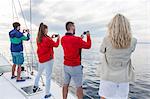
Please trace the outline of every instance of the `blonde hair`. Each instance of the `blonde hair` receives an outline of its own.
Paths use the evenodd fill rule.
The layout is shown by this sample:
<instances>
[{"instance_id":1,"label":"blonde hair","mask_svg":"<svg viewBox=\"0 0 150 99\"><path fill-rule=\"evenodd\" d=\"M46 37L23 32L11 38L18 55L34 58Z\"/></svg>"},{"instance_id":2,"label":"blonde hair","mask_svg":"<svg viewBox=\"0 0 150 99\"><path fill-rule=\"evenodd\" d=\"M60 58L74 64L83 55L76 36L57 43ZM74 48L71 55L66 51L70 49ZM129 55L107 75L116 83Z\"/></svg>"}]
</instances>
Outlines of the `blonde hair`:
<instances>
[{"instance_id":1,"label":"blonde hair","mask_svg":"<svg viewBox=\"0 0 150 99\"><path fill-rule=\"evenodd\" d=\"M131 33L131 29L130 24L127 18L120 14L117 14L112 20L109 24L108 27L108 34L109 32L108 36L112 44L112 46L118 49L124 48L128 48L130 45L132 36Z\"/></svg>"}]
</instances>

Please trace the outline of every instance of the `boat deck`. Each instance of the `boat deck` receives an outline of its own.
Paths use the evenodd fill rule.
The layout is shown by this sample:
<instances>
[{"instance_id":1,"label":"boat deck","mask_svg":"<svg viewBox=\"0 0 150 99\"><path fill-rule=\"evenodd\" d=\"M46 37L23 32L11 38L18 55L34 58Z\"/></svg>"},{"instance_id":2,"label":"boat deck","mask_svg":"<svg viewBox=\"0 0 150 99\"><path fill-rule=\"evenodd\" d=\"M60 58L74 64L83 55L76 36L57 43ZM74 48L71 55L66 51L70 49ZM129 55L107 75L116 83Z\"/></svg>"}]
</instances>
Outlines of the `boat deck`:
<instances>
[{"instance_id":1,"label":"boat deck","mask_svg":"<svg viewBox=\"0 0 150 99\"><path fill-rule=\"evenodd\" d=\"M30 95L23 91L21 88L29 86L33 86L36 73L36 72L35 70L35 75L30 75L28 76L32 78L30 79L28 79L24 82L16 82L16 79L12 79L10 78L11 76L11 72L6 70L2 76L0 76L0 98L3 99L44 99L45 92L45 88L46 87L42 86L42 82L39 83L39 87L43 90L36 93L30 94ZM49 99L62 99L62 87L57 84L54 80L51 80L51 91L52 97ZM7 60L3 57L0 54L0 68L6 66L12 67L11 66ZM69 99L78 99L70 92L69 91L68 98ZM44 77L43 75L43 80L45 81Z\"/></svg>"}]
</instances>

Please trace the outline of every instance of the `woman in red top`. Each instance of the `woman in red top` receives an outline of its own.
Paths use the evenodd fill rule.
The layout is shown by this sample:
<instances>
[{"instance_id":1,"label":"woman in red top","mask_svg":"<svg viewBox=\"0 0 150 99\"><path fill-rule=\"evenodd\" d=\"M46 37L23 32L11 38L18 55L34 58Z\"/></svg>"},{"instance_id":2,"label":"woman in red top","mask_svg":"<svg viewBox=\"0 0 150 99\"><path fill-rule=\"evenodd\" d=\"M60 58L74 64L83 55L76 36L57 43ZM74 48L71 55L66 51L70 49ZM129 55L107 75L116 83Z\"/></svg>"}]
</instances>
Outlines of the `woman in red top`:
<instances>
[{"instance_id":1,"label":"woman in red top","mask_svg":"<svg viewBox=\"0 0 150 99\"><path fill-rule=\"evenodd\" d=\"M47 35L48 31L48 26L42 23L41 23L39 27L39 29L37 37L37 53L39 61L38 73L35 80L33 91L35 92L39 89L38 85L40 77L44 69L46 69L46 79L45 98L47 98L51 96L50 89L51 76L53 63L54 55L53 47L58 47L59 43L59 37L60 39L59 35L56 42L55 43L52 39L52 38ZM51 36L54 37L54 36L55 35Z\"/></svg>"}]
</instances>

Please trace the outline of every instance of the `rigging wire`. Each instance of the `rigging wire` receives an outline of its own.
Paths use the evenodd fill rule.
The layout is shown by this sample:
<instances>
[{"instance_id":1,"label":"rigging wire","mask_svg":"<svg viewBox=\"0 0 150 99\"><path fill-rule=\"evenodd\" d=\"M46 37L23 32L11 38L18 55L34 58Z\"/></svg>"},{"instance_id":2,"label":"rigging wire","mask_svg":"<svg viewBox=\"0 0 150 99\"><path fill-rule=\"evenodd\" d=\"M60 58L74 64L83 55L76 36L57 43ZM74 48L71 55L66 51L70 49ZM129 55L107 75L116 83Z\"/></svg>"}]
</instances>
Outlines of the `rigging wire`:
<instances>
[{"instance_id":1,"label":"rigging wire","mask_svg":"<svg viewBox=\"0 0 150 99\"><path fill-rule=\"evenodd\" d=\"M16 8L14 1L15 0L12 0L12 11L13 23L15 20L15 16L16 14L17 21L19 21L19 19ZM15 13L15 14L14 14L14 13Z\"/></svg>"},{"instance_id":2,"label":"rigging wire","mask_svg":"<svg viewBox=\"0 0 150 99\"><path fill-rule=\"evenodd\" d=\"M27 24L24 13L23 12L22 6L20 0L18 0L19 5L23 19L25 24L26 28L28 28ZM28 66L31 72L31 75L33 75L33 69L32 69L33 64L33 60L32 58L31 63L30 65L29 58L28 57L30 56L27 56ZM30 38L30 42L31 44L31 40ZM26 52L27 54L27 49ZM30 66L31 64L32 66ZM25 45L24 44L24 46L25 46ZM25 48L26 50L26 47ZM32 56L32 53L31 54Z\"/></svg>"},{"instance_id":3,"label":"rigging wire","mask_svg":"<svg viewBox=\"0 0 150 99\"><path fill-rule=\"evenodd\" d=\"M30 27L31 33L32 34L32 8L31 7L32 7L31 2L31 0L30 0ZM31 55L35 55L34 56L36 61L37 61L37 60L34 50L32 42L32 36L33 35L31 35L30 42L31 52L32 50ZM26 27L27 29L27 26L25 16L23 12L20 0L18 0L21 11L22 16ZM33 56L31 58L31 64L30 64L29 63L29 59L26 60L28 60L28 65L29 65L31 73L32 76L33 74L33 60ZM41 75L41 79L44 87L44 84L45 86L43 79ZM28 56L26 57L28 58ZM30 65L31 65L32 65L31 67ZM25 48L26 48L26 47L25 46Z\"/></svg>"},{"instance_id":4,"label":"rigging wire","mask_svg":"<svg viewBox=\"0 0 150 99\"><path fill-rule=\"evenodd\" d=\"M12 8L14 8L15 11L15 14L16 14L18 20L17 21L19 21L19 18L17 13L16 6L15 6L14 0L12 0ZM29 59L27 54L27 50L25 44L23 44L25 49L25 52L26 54L25 53L27 60L29 66ZM26 26L27 28L26 22L24 18L26 17L24 16L23 12L21 12ZM21 7L21 3L19 3L20 4L20 9L22 9L22 7ZM14 12L12 12L14 16ZM14 17L13 17L13 20L14 20ZM28 71L28 68L27 68L27 71ZM13 9L12 9L13 10ZM22 10L21 10L22 11Z\"/></svg>"},{"instance_id":5,"label":"rigging wire","mask_svg":"<svg viewBox=\"0 0 150 99\"><path fill-rule=\"evenodd\" d=\"M13 20L14 22L15 19L15 14L17 19L19 22L19 19L16 8L14 1L15 0L12 0L12 10L13 14L12 12L13 16L12 14ZM21 12L21 14L23 18L26 28L28 28L24 13L23 12L23 11L20 0L18 0L19 5ZM29 58L28 59L27 50L25 46L25 50L28 63L29 66L28 67L30 67L31 75L33 74L33 58L32 56L32 61L31 59L32 63L31 64L32 66L30 66ZM30 33L32 34L32 8L31 7L32 7L31 0L30 0ZM32 42L32 39L31 40L30 38L30 42L31 50L32 50L31 55L35 55L34 56L36 60L37 62L37 60L34 50ZM41 79L43 86L45 85L44 82L43 78L41 75ZM90 97L92 99L93 99L93 98L85 93L83 93L87 95L86 96ZM61 69L61 72L63 75L62 70L64 69ZM28 72L28 68L27 67L27 72ZM31 34L31 39L32 37L32 36Z\"/></svg>"},{"instance_id":6,"label":"rigging wire","mask_svg":"<svg viewBox=\"0 0 150 99\"><path fill-rule=\"evenodd\" d=\"M23 12L22 6L21 5L20 0L18 0L19 5L23 19L25 24L26 28L28 28L25 18L25 16Z\"/></svg>"}]
</instances>

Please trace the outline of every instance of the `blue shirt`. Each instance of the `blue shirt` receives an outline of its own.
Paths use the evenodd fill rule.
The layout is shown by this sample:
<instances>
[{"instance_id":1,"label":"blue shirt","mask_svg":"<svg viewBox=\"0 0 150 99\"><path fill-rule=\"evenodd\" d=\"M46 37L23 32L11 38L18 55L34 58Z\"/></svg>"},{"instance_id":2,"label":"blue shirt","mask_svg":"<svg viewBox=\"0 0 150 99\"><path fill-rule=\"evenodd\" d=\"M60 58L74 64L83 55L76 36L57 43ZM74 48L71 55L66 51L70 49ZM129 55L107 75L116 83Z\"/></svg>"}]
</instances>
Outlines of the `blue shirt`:
<instances>
[{"instance_id":1,"label":"blue shirt","mask_svg":"<svg viewBox=\"0 0 150 99\"><path fill-rule=\"evenodd\" d=\"M22 32L18 31L15 29L14 29L10 31L9 34L10 39L11 43L10 48L11 52L19 52L23 51L23 42L21 41L25 40L28 41L30 39L30 35L28 32L27 36L24 36Z\"/></svg>"}]
</instances>

